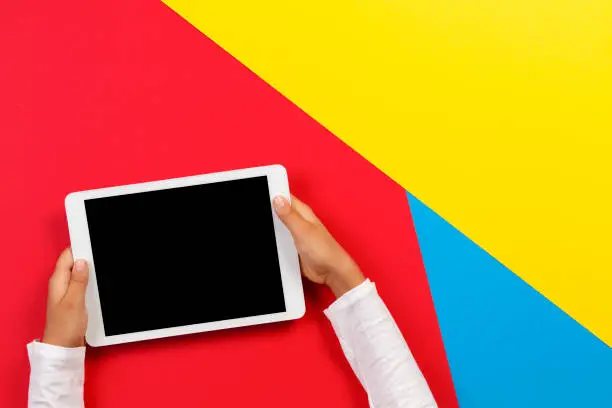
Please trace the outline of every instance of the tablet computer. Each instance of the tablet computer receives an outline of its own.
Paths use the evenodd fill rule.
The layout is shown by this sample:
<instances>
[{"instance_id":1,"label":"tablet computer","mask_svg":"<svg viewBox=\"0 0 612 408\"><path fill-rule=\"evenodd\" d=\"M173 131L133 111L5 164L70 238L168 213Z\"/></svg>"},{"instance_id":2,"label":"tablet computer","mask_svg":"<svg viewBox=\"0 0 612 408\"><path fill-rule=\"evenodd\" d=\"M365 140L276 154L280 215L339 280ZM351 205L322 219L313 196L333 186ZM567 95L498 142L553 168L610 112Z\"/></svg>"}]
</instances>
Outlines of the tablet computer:
<instances>
[{"instance_id":1,"label":"tablet computer","mask_svg":"<svg viewBox=\"0 0 612 408\"><path fill-rule=\"evenodd\" d=\"M295 319L304 315L305 307L297 253L290 234L272 208L272 198L280 194L290 199L287 173L282 165L269 166L70 193L66 198L65 203L73 256L88 261L90 278L86 294L86 304L89 316L86 338L89 345L99 346Z\"/></svg>"}]
</instances>

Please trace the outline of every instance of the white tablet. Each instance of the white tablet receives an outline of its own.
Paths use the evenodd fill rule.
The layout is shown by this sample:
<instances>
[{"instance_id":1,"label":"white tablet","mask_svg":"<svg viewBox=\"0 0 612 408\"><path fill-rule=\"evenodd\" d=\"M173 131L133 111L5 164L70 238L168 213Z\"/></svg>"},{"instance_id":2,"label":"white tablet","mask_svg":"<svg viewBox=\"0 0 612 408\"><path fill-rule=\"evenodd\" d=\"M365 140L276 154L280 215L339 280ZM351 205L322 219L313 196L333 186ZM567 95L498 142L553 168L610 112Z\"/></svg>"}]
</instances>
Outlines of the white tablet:
<instances>
[{"instance_id":1,"label":"white tablet","mask_svg":"<svg viewBox=\"0 0 612 408\"><path fill-rule=\"evenodd\" d=\"M262 167L71 193L65 201L73 258L89 261L90 277L86 298L89 320L86 337L90 345L99 346L294 319L304 316L305 307L297 253L290 234L275 214L270 200L278 194L290 198L286 169L280 165Z\"/></svg>"}]
</instances>

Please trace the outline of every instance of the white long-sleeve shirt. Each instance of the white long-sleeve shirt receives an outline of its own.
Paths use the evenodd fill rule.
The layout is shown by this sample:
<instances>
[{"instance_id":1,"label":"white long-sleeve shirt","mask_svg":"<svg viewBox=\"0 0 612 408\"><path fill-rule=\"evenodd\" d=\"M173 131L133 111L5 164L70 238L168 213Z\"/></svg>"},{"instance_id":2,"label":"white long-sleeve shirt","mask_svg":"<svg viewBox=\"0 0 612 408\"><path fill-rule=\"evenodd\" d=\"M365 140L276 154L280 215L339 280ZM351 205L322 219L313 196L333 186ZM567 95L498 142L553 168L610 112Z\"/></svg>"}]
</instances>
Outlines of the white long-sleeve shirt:
<instances>
[{"instance_id":1,"label":"white long-sleeve shirt","mask_svg":"<svg viewBox=\"0 0 612 408\"><path fill-rule=\"evenodd\" d=\"M370 406L374 408L436 408L437 406L426 382L396 324L377 292L374 284L367 280L336 300L324 313L331 322L346 357L368 395ZM37 342L27 344L31 368L28 408L84 408L83 394L85 347L75 348L64 348Z\"/></svg>"}]
</instances>

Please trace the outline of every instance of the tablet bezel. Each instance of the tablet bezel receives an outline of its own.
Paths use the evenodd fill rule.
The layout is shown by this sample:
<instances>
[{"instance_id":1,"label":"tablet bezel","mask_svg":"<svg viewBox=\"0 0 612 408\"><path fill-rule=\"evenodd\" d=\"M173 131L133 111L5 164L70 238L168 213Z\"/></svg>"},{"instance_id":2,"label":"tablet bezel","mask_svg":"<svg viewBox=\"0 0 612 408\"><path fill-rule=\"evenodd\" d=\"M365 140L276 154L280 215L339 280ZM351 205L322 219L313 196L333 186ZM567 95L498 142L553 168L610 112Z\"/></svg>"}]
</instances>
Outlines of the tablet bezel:
<instances>
[{"instance_id":1,"label":"tablet bezel","mask_svg":"<svg viewBox=\"0 0 612 408\"><path fill-rule=\"evenodd\" d=\"M305 305L298 256L291 236L272 208L273 219L286 311L278 313L161 329L109 336L105 335L95 270L95 263L93 258L85 209L85 200L105 197L160 190L263 176L267 176L271 207L274 196L281 195L290 200L290 195L286 170L282 165L266 166L193 176L106 188L70 193L65 200L65 204L72 250L74 259L83 259L88 262L90 274L86 295L86 306L89 318L86 336L87 343L92 346L101 346L217 330L296 319L305 315Z\"/></svg>"}]
</instances>

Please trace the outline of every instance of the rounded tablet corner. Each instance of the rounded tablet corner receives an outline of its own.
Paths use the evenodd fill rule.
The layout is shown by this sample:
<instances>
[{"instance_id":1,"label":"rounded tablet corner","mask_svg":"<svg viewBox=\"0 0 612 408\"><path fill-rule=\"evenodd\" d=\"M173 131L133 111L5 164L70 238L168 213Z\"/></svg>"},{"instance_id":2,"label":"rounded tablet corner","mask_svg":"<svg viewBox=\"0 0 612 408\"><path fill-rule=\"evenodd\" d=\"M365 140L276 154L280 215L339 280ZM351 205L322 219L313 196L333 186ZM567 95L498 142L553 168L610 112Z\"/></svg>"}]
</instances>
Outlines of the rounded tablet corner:
<instances>
[{"instance_id":1,"label":"rounded tablet corner","mask_svg":"<svg viewBox=\"0 0 612 408\"><path fill-rule=\"evenodd\" d=\"M281 172L285 175L287 175L287 171L284 165L280 164L275 164L271 166L274 170L277 170Z\"/></svg>"},{"instance_id":2,"label":"rounded tablet corner","mask_svg":"<svg viewBox=\"0 0 612 408\"><path fill-rule=\"evenodd\" d=\"M297 311L295 319L300 319L305 316L306 310L305 304L304 302L301 306L301 308Z\"/></svg>"},{"instance_id":3,"label":"rounded tablet corner","mask_svg":"<svg viewBox=\"0 0 612 408\"><path fill-rule=\"evenodd\" d=\"M65 197L64 202L65 208L67 209L72 206L72 205L77 199L77 193L73 192L74 193L70 193Z\"/></svg>"},{"instance_id":4,"label":"rounded tablet corner","mask_svg":"<svg viewBox=\"0 0 612 408\"><path fill-rule=\"evenodd\" d=\"M93 336L86 334L85 339L86 342L88 346L93 347L99 347L103 345L103 343L97 338L93 338Z\"/></svg>"},{"instance_id":5,"label":"rounded tablet corner","mask_svg":"<svg viewBox=\"0 0 612 408\"><path fill-rule=\"evenodd\" d=\"M305 301L303 297L302 298L300 304L293 310L292 317L294 320L300 319L305 316L306 310Z\"/></svg>"}]
</instances>

